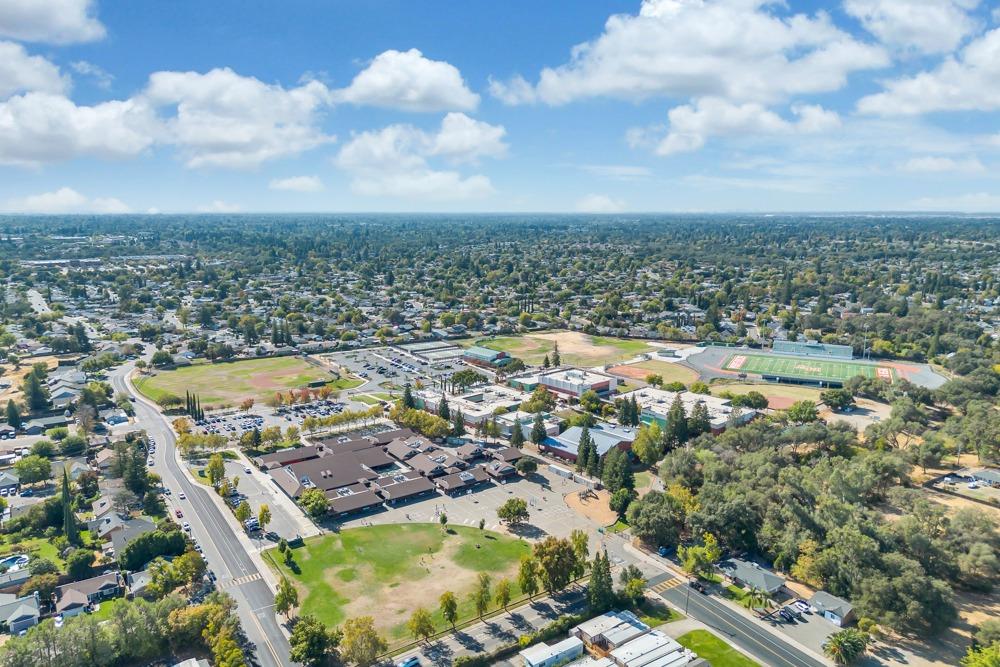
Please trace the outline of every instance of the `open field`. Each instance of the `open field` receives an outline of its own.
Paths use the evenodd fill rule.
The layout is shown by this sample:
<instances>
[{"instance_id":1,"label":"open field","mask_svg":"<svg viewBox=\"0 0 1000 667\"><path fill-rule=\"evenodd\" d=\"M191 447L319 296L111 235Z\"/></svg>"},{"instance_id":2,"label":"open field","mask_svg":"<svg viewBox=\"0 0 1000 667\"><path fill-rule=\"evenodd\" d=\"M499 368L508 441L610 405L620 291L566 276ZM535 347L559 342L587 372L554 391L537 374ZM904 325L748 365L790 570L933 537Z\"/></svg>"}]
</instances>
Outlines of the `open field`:
<instances>
[{"instance_id":1,"label":"open field","mask_svg":"<svg viewBox=\"0 0 1000 667\"><path fill-rule=\"evenodd\" d=\"M626 360L640 354L654 349L643 341L594 336L572 331L554 331L549 332L479 339L466 345L474 344L500 351L508 352L511 356L522 359L528 364L537 365L542 363L544 357L551 354L556 344L558 344L562 364L587 367L601 366Z\"/></svg>"},{"instance_id":2,"label":"open field","mask_svg":"<svg viewBox=\"0 0 1000 667\"><path fill-rule=\"evenodd\" d=\"M896 376L895 370L891 367L841 360L742 353L730 355L722 367L726 370L787 378L798 378L810 380L842 382L857 375L873 378L883 379L891 382Z\"/></svg>"},{"instance_id":3,"label":"open field","mask_svg":"<svg viewBox=\"0 0 1000 667\"><path fill-rule=\"evenodd\" d=\"M742 395L754 390L760 393L768 399L768 406L772 409L786 409L796 402L802 400L808 400L819 403L820 390L815 388L795 385L781 385L765 383L760 384L746 383L711 384L712 395L720 396L724 391L736 395Z\"/></svg>"},{"instance_id":4,"label":"open field","mask_svg":"<svg viewBox=\"0 0 1000 667\"><path fill-rule=\"evenodd\" d=\"M44 363L50 371L58 366L58 358L54 356L44 356L40 357L28 358L23 359L19 367L15 368L12 364L6 363L0 364L0 379L5 383L10 383L9 387L0 390L0 401L5 405L8 400L19 402L23 401L23 395L21 389L24 377L30 372L36 363Z\"/></svg>"},{"instance_id":5,"label":"open field","mask_svg":"<svg viewBox=\"0 0 1000 667\"><path fill-rule=\"evenodd\" d=\"M635 379L644 380L650 374L660 375L663 379L664 383L679 382L689 385L698 380L698 373L692 369L678 363L672 363L653 360L633 364L614 366L608 370L612 374Z\"/></svg>"},{"instance_id":6,"label":"open field","mask_svg":"<svg viewBox=\"0 0 1000 667\"><path fill-rule=\"evenodd\" d=\"M676 639L680 644L692 650L700 657L705 659L714 667L761 667L758 663L748 658L711 633L705 630L697 629L680 636Z\"/></svg>"},{"instance_id":7,"label":"open field","mask_svg":"<svg viewBox=\"0 0 1000 667\"><path fill-rule=\"evenodd\" d=\"M390 524L348 529L338 533L307 539L304 547L293 550L297 572L284 564L276 549L267 551L269 561L300 590L301 614L313 614L328 626L340 625L346 618L373 614L376 624L391 641L407 638L405 623L414 609L421 605L432 612L436 627L443 630L447 627L438 610L438 599L443 592L451 590L459 601L459 622L473 618L476 613L469 598L480 572L487 572L495 583L502 578L512 579L515 599L520 595L515 582L520 558L531 551L528 543L505 535L463 526L451 526L447 534L436 524Z\"/></svg>"},{"instance_id":8,"label":"open field","mask_svg":"<svg viewBox=\"0 0 1000 667\"><path fill-rule=\"evenodd\" d=\"M301 387L318 380L335 380L325 370L316 367L297 357L273 357L214 364L202 363L167 371L158 371L153 375L136 378L135 386L146 397L156 401L167 395L172 394L182 397L189 391L199 396L204 408L228 404L234 404L251 397L259 401L263 401L273 396L275 392Z\"/></svg>"}]
</instances>

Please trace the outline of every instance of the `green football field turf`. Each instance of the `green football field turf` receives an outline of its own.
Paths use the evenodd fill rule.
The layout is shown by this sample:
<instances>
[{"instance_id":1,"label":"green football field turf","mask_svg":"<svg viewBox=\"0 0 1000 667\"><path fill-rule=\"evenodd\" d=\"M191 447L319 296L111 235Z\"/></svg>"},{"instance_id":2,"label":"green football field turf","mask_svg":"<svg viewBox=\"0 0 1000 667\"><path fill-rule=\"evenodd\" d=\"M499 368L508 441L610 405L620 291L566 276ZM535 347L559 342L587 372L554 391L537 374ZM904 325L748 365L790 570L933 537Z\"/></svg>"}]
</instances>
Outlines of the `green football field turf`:
<instances>
[{"instance_id":1,"label":"green football field turf","mask_svg":"<svg viewBox=\"0 0 1000 667\"><path fill-rule=\"evenodd\" d=\"M723 366L726 370L765 375L832 381L844 381L857 375L891 381L895 376L895 371L888 367L849 361L799 357L751 354L734 354L728 358Z\"/></svg>"}]
</instances>

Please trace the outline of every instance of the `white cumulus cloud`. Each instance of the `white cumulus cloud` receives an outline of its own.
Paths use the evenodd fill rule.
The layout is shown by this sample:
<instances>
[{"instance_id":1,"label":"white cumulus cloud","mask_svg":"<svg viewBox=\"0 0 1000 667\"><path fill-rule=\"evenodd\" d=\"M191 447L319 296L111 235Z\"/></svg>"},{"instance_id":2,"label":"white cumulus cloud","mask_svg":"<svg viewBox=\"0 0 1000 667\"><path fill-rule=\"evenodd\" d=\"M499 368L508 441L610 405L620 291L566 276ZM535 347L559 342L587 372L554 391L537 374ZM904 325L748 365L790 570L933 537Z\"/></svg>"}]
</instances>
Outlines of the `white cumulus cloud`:
<instances>
[{"instance_id":1,"label":"white cumulus cloud","mask_svg":"<svg viewBox=\"0 0 1000 667\"><path fill-rule=\"evenodd\" d=\"M538 100L555 105L598 96L637 100L655 97L693 98L720 97L733 101L769 104L803 94L829 92L843 88L852 72L884 67L890 62L883 47L860 41L834 25L827 14L778 13L781 4L762 0L645 0L638 15L616 14L607 19L603 35L573 48L569 62L558 67L543 69L533 89L518 77L507 83L495 82L490 86L495 95L507 103Z\"/></svg>"},{"instance_id":2,"label":"white cumulus cloud","mask_svg":"<svg viewBox=\"0 0 1000 667\"><path fill-rule=\"evenodd\" d=\"M589 213L617 213L625 210L625 203L602 194L589 194L576 202L575 208L578 212Z\"/></svg>"},{"instance_id":3,"label":"white cumulus cloud","mask_svg":"<svg viewBox=\"0 0 1000 667\"><path fill-rule=\"evenodd\" d=\"M0 163L7 164L34 165L67 160L81 156L93 156L107 158L126 158L139 154L153 143L156 130L156 122L150 109L140 101L134 100L104 102L93 106L79 106L62 95L37 92L31 92L0 103Z\"/></svg>"},{"instance_id":4,"label":"white cumulus cloud","mask_svg":"<svg viewBox=\"0 0 1000 667\"><path fill-rule=\"evenodd\" d=\"M950 55L936 68L918 73L914 76L895 79L885 83L885 91L862 98L857 105L860 112L885 116L898 115L913 115L938 111L991 111L1000 109L1000 86L996 85L1000 78L1000 28L990 31L973 40L956 55Z\"/></svg>"},{"instance_id":5,"label":"white cumulus cloud","mask_svg":"<svg viewBox=\"0 0 1000 667\"><path fill-rule=\"evenodd\" d=\"M15 93L34 91L60 93L68 88L68 79L61 74L58 67L43 57L29 55L21 45L6 41L0 41L0 98L5 98Z\"/></svg>"},{"instance_id":6,"label":"white cumulus cloud","mask_svg":"<svg viewBox=\"0 0 1000 667\"><path fill-rule=\"evenodd\" d=\"M978 23L967 13L979 5L979 0L845 0L844 5L845 12L859 20L865 29L885 44L895 49L929 54L950 52L960 44L962 40L976 29Z\"/></svg>"},{"instance_id":7,"label":"white cumulus cloud","mask_svg":"<svg viewBox=\"0 0 1000 667\"><path fill-rule=\"evenodd\" d=\"M376 56L366 68L356 75L349 87L335 91L335 100L343 102L409 111L426 112L458 110L462 111L475 110L480 98L467 87L458 69L447 62L428 59L417 48L406 51L388 50Z\"/></svg>"},{"instance_id":8,"label":"white cumulus cloud","mask_svg":"<svg viewBox=\"0 0 1000 667\"><path fill-rule=\"evenodd\" d=\"M322 182L317 176L299 176L280 179L272 179L269 184L269 189L274 190L300 192L316 192L321 191L325 188Z\"/></svg>"},{"instance_id":9,"label":"white cumulus cloud","mask_svg":"<svg viewBox=\"0 0 1000 667\"><path fill-rule=\"evenodd\" d=\"M814 105L794 105L791 112L798 118L795 122L787 120L758 103L735 104L719 98L703 98L690 105L683 105L670 110L668 132L655 147L655 152L660 155L669 155L700 150L712 136L739 134L745 137L794 133L811 133L822 132L838 127L840 123L838 114ZM634 130L625 137L635 146L649 140L652 133Z\"/></svg>"},{"instance_id":10,"label":"white cumulus cloud","mask_svg":"<svg viewBox=\"0 0 1000 667\"><path fill-rule=\"evenodd\" d=\"M397 124L355 135L340 151L335 161L337 166L352 175L351 191L364 196L384 196L441 201L478 198L490 195L494 190L488 178L480 174L466 176L456 170L436 168L430 162L430 158L443 158L453 163L471 162L481 157L501 157L507 148L501 140L505 132L504 127L478 122L458 112L446 115L438 132L429 133L407 124Z\"/></svg>"},{"instance_id":11,"label":"white cumulus cloud","mask_svg":"<svg viewBox=\"0 0 1000 667\"><path fill-rule=\"evenodd\" d=\"M109 89L115 77L99 66L89 62L81 60L72 62L70 65L74 72L91 78L98 87L104 89Z\"/></svg>"},{"instance_id":12,"label":"white cumulus cloud","mask_svg":"<svg viewBox=\"0 0 1000 667\"><path fill-rule=\"evenodd\" d=\"M131 210L129 206L117 198L90 198L69 187L62 187L55 191L33 195L20 199L14 199L7 202L6 208L12 212L36 214L54 214L87 213L106 214L127 213Z\"/></svg>"},{"instance_id":13,"label":"white cumulus cloud","mask_svg":"<svg viewBox=\"0 0 1000 667\"><path fill-rule=\"evenodd\" d=\"M255 167L267 160L294 155L335 140L333 136L325 135L318 125L318 112L330 99L329 90L319 81L310 81L296 88L286 89L278 85L266 84L253 77L240 76L227 67L205 73L164 71L153 73L142 97L154 106L174 111L164 119L168 133L167 141L179 147L189 167L211 166L237 168Z\"/></svg>"},{"instance_id":14,"label":"white cumulus cloud","mask_svg":"<svg viewBox=\"0 0 1000 667\"><path fill-rule=\"evenodd\" d=\"M930 211L965 212L970 213L993 213L1000 212L1000 195L984 192L979 192L953 196L931 197L920 198L910 203L907 208L911 210Z\"/></svg>"},{"instance_id":15,"label":"white cumulus cloud","mask_svg":"<svg viewBox=\"0 0 1000 667\"><path fill-rule=\"evenodd\" d=\"M96 3L92 0L3 0L0 4L0 35L22 41L64 44L95 41L105 37L105 28L93 15L93 10Z\"/></svg>"}]
</instances>

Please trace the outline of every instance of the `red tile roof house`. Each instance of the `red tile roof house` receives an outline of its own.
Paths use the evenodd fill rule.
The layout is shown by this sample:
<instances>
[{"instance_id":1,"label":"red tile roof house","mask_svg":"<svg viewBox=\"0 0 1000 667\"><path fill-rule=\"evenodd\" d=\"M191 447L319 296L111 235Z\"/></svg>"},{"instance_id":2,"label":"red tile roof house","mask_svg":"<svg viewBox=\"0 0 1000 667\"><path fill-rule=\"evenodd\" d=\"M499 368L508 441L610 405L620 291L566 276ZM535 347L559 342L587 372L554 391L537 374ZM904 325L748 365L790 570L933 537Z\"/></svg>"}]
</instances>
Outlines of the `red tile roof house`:
<instances>
[{"instance_id":1,"label":"red tile roof house","mask_svg":"<svg viewBox=\"0 0 1000 667\"><path fill-rule=\"evenodd\" d=\"M57 587L56 592L57 597L56 611L66 617L71 617L83 612L87 607L102 600L120 596L123 590L118 573L110 573Z\"/></svg>"}]
</instances>

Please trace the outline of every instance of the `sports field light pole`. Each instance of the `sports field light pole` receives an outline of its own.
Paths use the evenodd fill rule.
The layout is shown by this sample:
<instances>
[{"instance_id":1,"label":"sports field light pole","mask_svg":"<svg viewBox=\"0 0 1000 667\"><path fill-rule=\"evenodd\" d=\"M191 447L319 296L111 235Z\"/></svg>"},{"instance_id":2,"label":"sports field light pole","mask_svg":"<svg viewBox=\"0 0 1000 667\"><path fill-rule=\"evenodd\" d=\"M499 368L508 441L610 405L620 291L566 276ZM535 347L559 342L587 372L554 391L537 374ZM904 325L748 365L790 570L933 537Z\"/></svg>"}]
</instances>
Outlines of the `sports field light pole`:
<instances>
[{"instance_id":1,"label":"sports field light pole","mask_svg":"<svg viewBox=\"0 0 1000 667\"><path fill-rule=\"evenodd\" d=\"M866 359L867 351L867 337L868 331L870 324L866 322L864 329L864 337L862 359Z\"/></svg>"}]
</instances>

